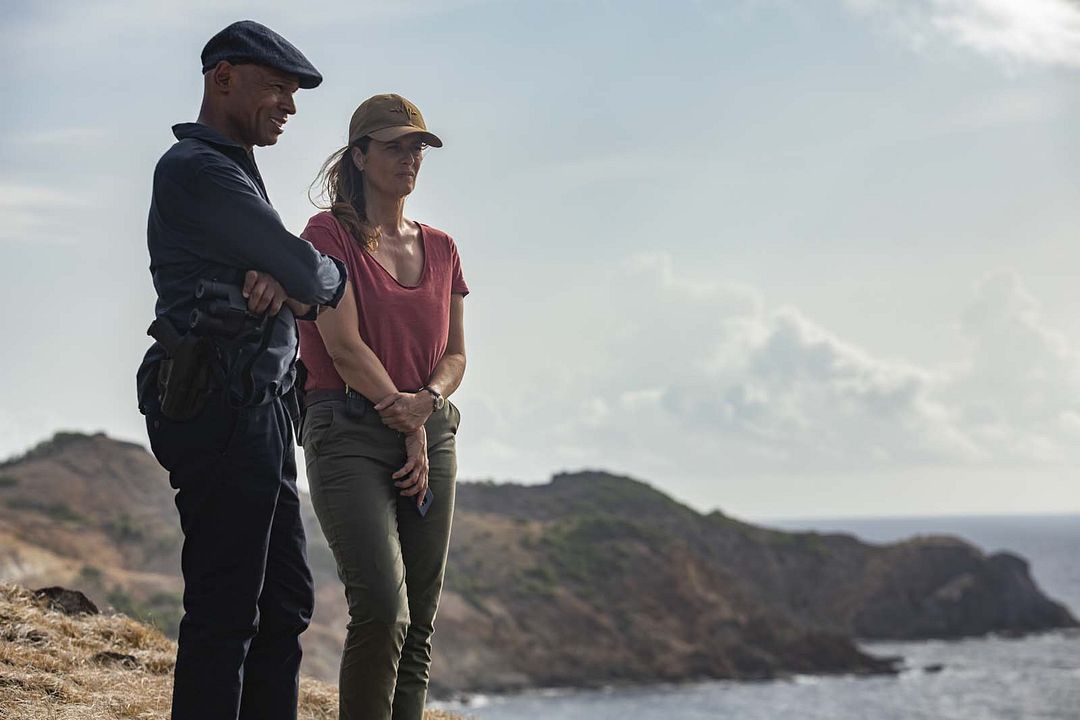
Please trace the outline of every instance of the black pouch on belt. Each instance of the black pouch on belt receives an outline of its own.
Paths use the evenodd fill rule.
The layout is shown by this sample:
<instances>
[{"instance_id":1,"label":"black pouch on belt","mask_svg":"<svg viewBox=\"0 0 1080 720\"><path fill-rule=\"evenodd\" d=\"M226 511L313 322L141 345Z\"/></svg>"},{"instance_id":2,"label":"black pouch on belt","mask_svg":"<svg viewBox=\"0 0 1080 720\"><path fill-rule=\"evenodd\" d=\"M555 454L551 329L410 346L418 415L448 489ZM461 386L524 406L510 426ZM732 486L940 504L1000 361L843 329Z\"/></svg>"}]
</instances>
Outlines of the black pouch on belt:
<instances>
[{"instance_id":1,"label":"black pouch on belt","mask_svg":"<svg viewBox=\"0 0 1080 720\"><path fill-rule=\"evenodd\" d=\"M205 405L210 386L211 364L211 348L208 339L188 334L181 336L171 324L162 317L152 323L147 333L165 348L168 356L161 361L158 373L158 390L161 413L165 418L175 421L185 421L196 417Z\"/></svg>"},{"instance_id":2,"label":"black pouch on belt","mask_svg":"<svg viewBox=\"0 0 1080 720\"><path fill-rule=\"evenodd\" d=\"M355 390L346 386L344 411L346 416L355 419L362 419L373 405L366 397Z\"/></svg>"}]
</instances>

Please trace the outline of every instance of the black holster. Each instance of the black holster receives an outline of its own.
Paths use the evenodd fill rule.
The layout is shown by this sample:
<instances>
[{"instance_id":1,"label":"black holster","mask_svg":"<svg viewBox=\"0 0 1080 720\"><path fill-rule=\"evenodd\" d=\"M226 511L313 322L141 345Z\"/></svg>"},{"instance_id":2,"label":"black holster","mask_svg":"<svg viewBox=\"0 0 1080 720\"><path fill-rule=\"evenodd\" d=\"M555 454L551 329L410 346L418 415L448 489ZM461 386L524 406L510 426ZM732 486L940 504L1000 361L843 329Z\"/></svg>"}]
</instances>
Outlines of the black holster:
<instances>
[{"instance_id":1,"label":"black holster","mask_svg":"<svg viewBox=\"0 0 1080 720\"><path fill-rule=\"evenodd\" d=\"M159 364L157 386L161 413L165 418L175 421L185 421L196 417L203 409L210 389L212 348L207 338L197 337L190 333L181 336L165 318L157 318L146 332L165 348L167 355Z\"/></svg>"}]
</instances>

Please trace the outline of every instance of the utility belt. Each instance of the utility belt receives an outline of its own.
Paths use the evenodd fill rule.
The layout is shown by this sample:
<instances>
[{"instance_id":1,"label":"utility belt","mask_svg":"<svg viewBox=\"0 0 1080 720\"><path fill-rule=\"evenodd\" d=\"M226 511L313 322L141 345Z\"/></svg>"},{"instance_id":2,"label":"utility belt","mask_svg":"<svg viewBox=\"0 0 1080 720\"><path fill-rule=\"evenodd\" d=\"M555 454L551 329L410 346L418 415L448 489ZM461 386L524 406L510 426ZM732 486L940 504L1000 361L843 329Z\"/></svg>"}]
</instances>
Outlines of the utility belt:
<instances>
[{"instance_id":1,"label":"utility belt","mask_svg":"<svg viewBox=\"0 0 1080 720\"><path fill-rule=\"evenodd\" d=\"M303 390L307 376L307 369L299 358L296 362L297 375L294 387L296 390L295 394L300 410L300 420L298 424L298 437L302 436L302 430L304 419L309 408L317 404L334 401L344 402L343 412L348 418L361 419L371 411L373 411L374 405L369 399L355 390L347 387L343 389L316 389L308 391Z\"/></svg>"},{"instance_id":2,"label":"utility belt","mask_svg":"<svg viewBox=\"0 0 1080 720\"><path fill-rule=\"evenodd\" d=\"M331 401L344 401L344 411L347 416L355 418L361 418L374 408L374 404L365 396L350 388L343 389L316 389L302 393L298 392L298 398L301 407L304 412L313 405Z\"/></svg>"},{"instance_id":3,"label":"utility belt","mask_svg":"<svg viewBox=\"0 0 1080 720\"><path fill-rule=\"evenodd\" d=\"M261 336L260 345L243 366L243 392L238 407L250 404L254 398L254 382L252 371L255 360L268 347L273 327L272 321L249 313L240 286L209 280L201 280L196 284L195 297L199 305L190 315L187 332L182 335L173 324L163 317L157 318L146 331L166 350L167 356L160 361L157 377L157 391L161 414L172 421L186 421L194 418L204 409L208 395L215 385L221 387L227 395L239 362L223 363L229 367L228 373L222 371L221 350L214 338L252 341Z\"/></svg>"}]
</instances>

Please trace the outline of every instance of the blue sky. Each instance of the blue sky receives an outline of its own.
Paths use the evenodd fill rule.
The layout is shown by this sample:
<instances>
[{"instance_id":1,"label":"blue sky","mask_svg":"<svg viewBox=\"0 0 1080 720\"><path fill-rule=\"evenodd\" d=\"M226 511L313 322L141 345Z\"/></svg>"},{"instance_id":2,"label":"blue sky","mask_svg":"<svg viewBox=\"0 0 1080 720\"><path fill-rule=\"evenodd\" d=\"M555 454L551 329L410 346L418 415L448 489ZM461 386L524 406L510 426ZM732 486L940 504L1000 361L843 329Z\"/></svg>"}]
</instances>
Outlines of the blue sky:
<instances>
[{"instance_id":1,"label":"blue sky","mask_svg":"<svg viewBox=\"0 0 1080 720\"><path fill-rule=\"evenodd\" d=\"M473 293L467 301L468 373L460 395L460 477L536 482L564 469L605 468L642 477L694 505L753 517L1080 510L1080 326L1075 277L1080 264L1077 144L1080 6L1068 0L770 0L718 2L413 2L386 3L6 3L0 55L11 76L0 143L0 298L4 300L0 454L16 453L62 427L143 440L133 381L154 304L144 240L150 175L175 123L195 119L201 88L197 55L208 37L234 19L257 18L292 39L325 74L323 87L298 94L298 111L278 145L256 155L286 225L299 231L312 211L305 192L322 160L343 142L349 115L360 101L377 92L398 91L416 102L447 147L430 152L407 213L455 236Z\"/></svg>"}]
</instances>

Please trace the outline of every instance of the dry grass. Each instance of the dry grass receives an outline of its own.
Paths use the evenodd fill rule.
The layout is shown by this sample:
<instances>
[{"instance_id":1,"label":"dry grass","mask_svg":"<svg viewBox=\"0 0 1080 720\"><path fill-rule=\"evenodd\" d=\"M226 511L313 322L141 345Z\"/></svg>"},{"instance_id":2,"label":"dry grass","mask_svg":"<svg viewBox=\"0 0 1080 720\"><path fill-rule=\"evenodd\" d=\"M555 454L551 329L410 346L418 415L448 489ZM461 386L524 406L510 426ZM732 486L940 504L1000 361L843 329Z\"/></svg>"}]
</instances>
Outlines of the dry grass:
<instances>
[{"instance_id":1,"label":"dry grass","mask_svg":"<svg viewBox=\"0 0 1080 720\"><path fill-rule=\"evenodd\" d=\"M0 583L0 717L4 720L110 720L120 718L159 720L168 717L171 694L171 676L175 655L175 644L156 630L121 615L70 616L40 607L27 589ZM303 720L331 720L336 717L337 691L333 686L306 678L302 679L299 717ZM424 720L462 720L445 712L427 711Z\"/></svg>"}]
</instances>

